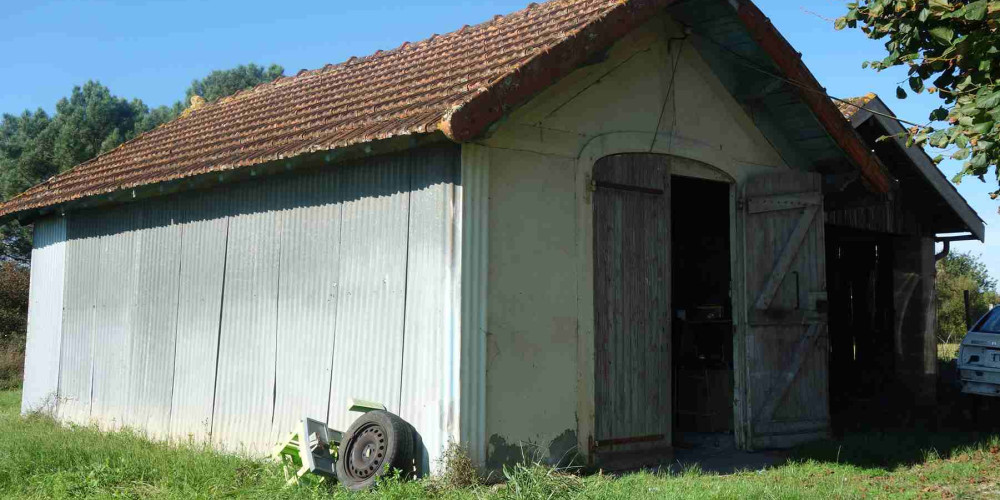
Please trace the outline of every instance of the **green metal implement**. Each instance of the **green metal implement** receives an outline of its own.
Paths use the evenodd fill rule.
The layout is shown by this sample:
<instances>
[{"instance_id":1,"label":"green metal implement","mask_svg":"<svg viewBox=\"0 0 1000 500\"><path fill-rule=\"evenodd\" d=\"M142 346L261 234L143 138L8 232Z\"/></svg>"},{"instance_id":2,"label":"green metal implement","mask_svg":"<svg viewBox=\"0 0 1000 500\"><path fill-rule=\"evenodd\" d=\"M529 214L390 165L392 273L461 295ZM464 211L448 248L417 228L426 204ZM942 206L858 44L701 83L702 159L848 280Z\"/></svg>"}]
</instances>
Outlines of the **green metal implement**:
<instances>
[{"instance_id":1,"label":"green metal implement","mask_svg":"<svg viewBox=\"0 0 1000 500\"><path fill-rule=\"evenodd\" d=\"M298 430L292 431L272 449L271 457L283 465L287 485L298 484L303 480L321 482L331 479L336 480L335 466L339 446L342 440L342 433L327 427L326 423L305 417ZM376 402L355 398L351 398L348 402L349 411L364 413L375 410L386 410L385 406Z\"/></svg>"},{"instance_id":2,"label":"green metal implement","mask_svg":"<svg viewBox=\"0 0 1000 500\"><path fill-rule=\"evenodd\" d=\"M271 454L272 458L283 464L287 485L298 484L304 479L321 482L336 478L334 466L336 461L337 448L342 438L341 432L328 428L325 423L304 417L299 430L290 432L285 439L273 448Z\"/></svg>"}]
</instances>

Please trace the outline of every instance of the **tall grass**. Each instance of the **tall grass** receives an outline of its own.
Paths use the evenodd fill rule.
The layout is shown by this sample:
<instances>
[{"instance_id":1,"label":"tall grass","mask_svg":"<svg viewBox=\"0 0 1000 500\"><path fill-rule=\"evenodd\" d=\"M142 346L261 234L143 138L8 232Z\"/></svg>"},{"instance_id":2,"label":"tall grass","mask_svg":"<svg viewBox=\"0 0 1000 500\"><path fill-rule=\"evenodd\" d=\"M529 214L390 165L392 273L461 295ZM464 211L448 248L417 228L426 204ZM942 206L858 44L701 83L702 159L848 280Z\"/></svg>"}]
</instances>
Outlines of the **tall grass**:
<instances>
[{"instance_id":1,"label":"tall grass","mask_svg":"<svg viewBox=\"0 0 1000 500\"><path fill-rule=\"evenodd\" d=\"M938 359L945 362L957 359L958 351L961 345L958 343L940 343L937 345Z\"/></svg>"},{"instance_id":2,"label":"tall grass","mask_svg":"<svg viewBox=\"0 0 1000 500\"><path fill-rule=\"evenodd\" d=\"M726 476L711 474L692 464L676 475L665 472L639 472L615 477L598 474L582 476L569 469L555 469L536 463L524 463L505 467L502 484L482 485L477 481L463 455L459 453L451 483L437 479L405 482L393 477L380 482L377 490L353 494L332 484L313 484L285 488L283 473L277 464L217 453L206 446L194 443L172 445L153 441L136 432L102 432L93 427L63 426L45 414L19 415L20 392L0 390L0 498L275 498L279 499L376 498L399 499L420 498L485 500L489 499L764 498L964 498L1000 497L1000 439L921 440L902 434L865 435L800 450L785 464L764 470L741 472Z\"/></svg>"},{"instance_id":3,"label":"tall grass","mask_svg":"<svg viewBox=\"0 0 1000 500\"><path fill-rule=\"evenodd\" d=\"M315 485L286 488L283 473L279 465L264 460L252 460L216 452L204 445L195 443L175 445L150 440L140 433L130 431L104 432L90 426L63 426L45 414L19 415L20 393L13 391L0 392L0 498L274 498L328 498L347 497L346 492L331 485ZM413 486L400 483L388 486L387 490L400 491Z\"/></svg>"}]
</instances>

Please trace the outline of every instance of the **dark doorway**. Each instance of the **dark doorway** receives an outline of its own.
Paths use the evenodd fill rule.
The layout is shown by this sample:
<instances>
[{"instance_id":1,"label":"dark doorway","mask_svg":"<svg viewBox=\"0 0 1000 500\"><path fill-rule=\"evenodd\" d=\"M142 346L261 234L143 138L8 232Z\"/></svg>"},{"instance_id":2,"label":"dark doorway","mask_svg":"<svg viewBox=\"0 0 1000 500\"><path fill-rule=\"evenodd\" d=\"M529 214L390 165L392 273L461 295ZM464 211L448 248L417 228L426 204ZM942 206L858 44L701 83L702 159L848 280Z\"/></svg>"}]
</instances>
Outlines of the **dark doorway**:
<instances>
[{"instance_id":1,"label":"dark doorway","mask_svg":"<svg viewBox=\"0 0 1000 500\"><path fill-rule=\"evenodd\" d=\"M827 266L829 310L830 360L830 393L831 415L835 429L842 429L845 423L866 422L872 420L870 416L859 419L853 413L859 410L879 407L890 394L894 383L894 356L893 319L894 315L892 245L888 235L834 226L826 226Z\"/></svg>"},{"instance_id":2,"label":"dark doorway","mask_svg":"<svg viewBox=\"0 0 1000 500\"><path fill-rule=\"evenodd\" d=\"M729 184L686 177L674 176L672 180L672 277L674 403L675 444L679 449L706 446L733 447L733 328L731 298Z\"/></svg>"}]
</instances>

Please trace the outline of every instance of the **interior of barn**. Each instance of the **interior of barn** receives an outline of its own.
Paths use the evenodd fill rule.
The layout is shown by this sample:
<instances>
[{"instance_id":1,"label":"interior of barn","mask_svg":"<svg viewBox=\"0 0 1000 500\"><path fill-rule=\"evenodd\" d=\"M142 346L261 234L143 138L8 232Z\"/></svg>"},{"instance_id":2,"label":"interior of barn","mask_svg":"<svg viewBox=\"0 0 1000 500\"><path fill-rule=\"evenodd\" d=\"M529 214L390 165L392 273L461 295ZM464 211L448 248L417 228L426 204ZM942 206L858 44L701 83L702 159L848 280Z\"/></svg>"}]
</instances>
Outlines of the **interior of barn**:
<instances>
[{"instance_id":1,"label":"interior of barn","mask_svg":"<svg viewBox=\"0 0 1000 500\"><path fill-rule=\"evenodd\" d=\"M893 289L893 255L891 237L887 234L830 225L826 230L827 258L827 280L829 303L830 367L830 392L831 414L835 428L843 427L845 414L860 403L877 401L896 392L895 359Z\"/></svg>"},{"instance_id":2,"label":"interior of barn","mask_svg":"<svg viewBox=\"0 0 1000 500\"><path fill-rule=\"evenodd\" d=\"M937 404L937 393L934 242L944 239L978 239L983 223L959 197L923 150L909 147L897 140L879 140L883 137L895 137L899 125L878 97L872 95L862 98L867 109L848 116L860 136L877 155L896 182L885 196L873 194L858 183L830 187L825 196L826 213L827 277L829 308L831 424L835 433L860 426L895 424L904 412ZM896 412L868 411L889 406L900 410Z\"/></svg>"},{"instance_id":3,"label":"interior of barn","mask_svg":"<svg viewBox=\"0 0 1000 500\"><path fill-rule=\"evenodd\" d=\"M732 444L733 422L733 318L730 296L730 228L729 183L674 176L672 180L672 245L673 357L672 361L673 377L674 446L681 449L701 446L707 443Z\"/></svg>"}]
</instances>

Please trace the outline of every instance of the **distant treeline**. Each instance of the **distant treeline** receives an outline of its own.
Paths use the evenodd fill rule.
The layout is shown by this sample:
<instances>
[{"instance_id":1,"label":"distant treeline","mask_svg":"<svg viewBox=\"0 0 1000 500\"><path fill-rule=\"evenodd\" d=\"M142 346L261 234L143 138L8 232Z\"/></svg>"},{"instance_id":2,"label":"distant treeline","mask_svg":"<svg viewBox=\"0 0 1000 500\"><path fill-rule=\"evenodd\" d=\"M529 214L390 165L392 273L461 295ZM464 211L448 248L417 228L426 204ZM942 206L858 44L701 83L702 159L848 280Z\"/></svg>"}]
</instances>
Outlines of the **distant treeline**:
<instances>
[{"instance_id":1,"label":"distant treeline","mask_svg":"<svg viewBox=\"0 0 1000 500\"><path fill-rule=\"evenodd\" d=\"M113 95L109 88L94 80L73 88L70 95L59 100L52 115L40 108L35 111L26 110L18 115L4 113L0 122L0 198L5 200L50 177L73 167L175 118L187 108L192 96L198 95L210 102L264 82L271 81L283 75L283 67L273 64L267 68L251 64L212 72L202 79L194 80L186 91L184 100L179 100L172 106L149 107L136 97L131 100ZM0 226L0 261L29 262L31 245L29 228L11 222Z\"/></svg>"}]
</instances>

